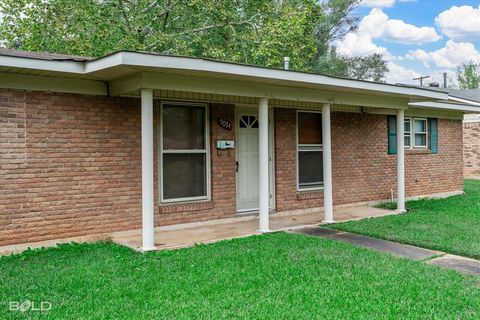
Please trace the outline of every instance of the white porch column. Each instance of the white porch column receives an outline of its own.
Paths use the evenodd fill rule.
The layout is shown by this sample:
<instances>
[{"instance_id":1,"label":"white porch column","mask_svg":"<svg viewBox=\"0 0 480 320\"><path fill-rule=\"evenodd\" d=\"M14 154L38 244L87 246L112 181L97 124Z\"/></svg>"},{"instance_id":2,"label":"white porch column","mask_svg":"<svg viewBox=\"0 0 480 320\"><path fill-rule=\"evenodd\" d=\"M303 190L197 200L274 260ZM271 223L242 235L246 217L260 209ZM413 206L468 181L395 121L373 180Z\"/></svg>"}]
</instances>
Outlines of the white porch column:
<instances>
[{"instance_id":1,"label":"white porch column","mask_svg":"<svg viewBox=\"0 0 480 320\"><path fill-rule=\"evenodd\" d=\"M141 89L141 126L142 148L142 245L141 250L144 251L155 250L154 241L154 191L153 182L154 178L153 163L153 89Z\"/></svg>"},{"instance_id":2,"label":"white porch column","mask_svg":"<svg viewBox=\"0 0 480 320\"><path fill-rule=\"evenodd\" d=\"M397 129L397 210L403 212L405 211L405 182L404 159L405 150L404 147L404 110L398 110L396 119L397 121L396 125Z\"/></svg>"},{"instance_id":3,"label":"white porch column","mask_svg":"<svg viewBox=\"0 0 480 320\"><path fill-rule=\"evenodd\" d=\"M322 110L322 131L323 153L323 167L324 189L324 218L323 222L330 223L334 222L333 215L333 203L332 180L332 172L331 149L331 135L330 104L324 104Z\"/></svg>"},{"instance_id":4,"label":"white porch column","mask_svg":"<svg viewBox=\"0 0 480 320\"><path fill-rule=\"evenodd\" d=\"M259 125L259 228L258 232L269 232L269 165L268 132L269 125L268 122L268 99L264 98L259 101L258 119Z\"/></svg>"}]
</instances>

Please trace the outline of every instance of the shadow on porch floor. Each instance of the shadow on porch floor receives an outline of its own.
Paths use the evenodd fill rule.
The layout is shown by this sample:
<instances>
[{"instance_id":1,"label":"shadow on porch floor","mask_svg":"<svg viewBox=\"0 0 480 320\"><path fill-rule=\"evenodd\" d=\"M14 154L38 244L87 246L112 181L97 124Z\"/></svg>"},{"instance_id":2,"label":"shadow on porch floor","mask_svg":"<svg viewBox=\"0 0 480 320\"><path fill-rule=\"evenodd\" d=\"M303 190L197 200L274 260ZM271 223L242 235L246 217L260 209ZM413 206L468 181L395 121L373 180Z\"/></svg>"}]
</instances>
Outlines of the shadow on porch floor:
<instances>
[{"instance_id":1,"label":"shadow on porch floor","mask_svg":"<svg viewBox=\"0 0 480 320\"><path fill-rule=\"evenodd\" d=\"M257 234L258 222L258 216L242 216L235 218L223 219L194 223L168 226L156 228L155 237L155 245L158 250L167 249L173 249L191 246L197 243L210 243L222 240L229 239ZM302 228L308 226L322 224L323 212L319 210L318 211L300 212L283 212L271 214L270 219L270 229L273 231L281 231ZM351 207L336 208L334 211L334 217L336 222L352 220L396 214L398 212L389 210L376 208L368 206L355 206ZM112 235L112 240L119 244L124 245L139 251L141 244L141 234L139 229L134 231L120 232Z\"/></svg>"}]
</instances>

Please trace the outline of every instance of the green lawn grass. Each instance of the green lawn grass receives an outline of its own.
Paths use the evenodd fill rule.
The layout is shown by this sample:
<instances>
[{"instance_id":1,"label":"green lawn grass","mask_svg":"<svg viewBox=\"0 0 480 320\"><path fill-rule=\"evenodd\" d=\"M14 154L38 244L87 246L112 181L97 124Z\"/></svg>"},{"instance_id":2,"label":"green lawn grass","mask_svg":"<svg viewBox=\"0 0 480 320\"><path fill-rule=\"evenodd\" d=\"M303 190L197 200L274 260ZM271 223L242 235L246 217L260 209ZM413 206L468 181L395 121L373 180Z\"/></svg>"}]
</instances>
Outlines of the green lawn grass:
<instances>
[{"instance_id":1,"label":"green lawn grass","mask_svg":"<svg viewBox=\"0 0 480 320\"><path fill-rule=\"evenodd\" d=\"M480 259L480 180L465 180L465 191L466 195L456 196L444 199L411 201L407 202L408 213L400 215L368 219L331 225L329 227L342 230L419 246Z\"/></svg>"},{"instance_id":2,"label":"green lawn grass","mask_svg":"<svg viewBox=\"0 0 480 320\"><path fill-rule=\"evenodd\" d=\"M0 258L0 319L45 317L55 319L109 319L188 319L192 318L209 319L225 318L308 319L480 319L480 279L419 262L402 259L330 240L287 233L276 233L198 246L182 250L155 252L140 254L123 247L106 243L75 245L63 245L59 248L29 252L19 255ZM34 302L49 301L53 308L45 313L30 311L24 313L8 311L8 301L23 301L27 299Z\"/></svg>"}]
</instances>

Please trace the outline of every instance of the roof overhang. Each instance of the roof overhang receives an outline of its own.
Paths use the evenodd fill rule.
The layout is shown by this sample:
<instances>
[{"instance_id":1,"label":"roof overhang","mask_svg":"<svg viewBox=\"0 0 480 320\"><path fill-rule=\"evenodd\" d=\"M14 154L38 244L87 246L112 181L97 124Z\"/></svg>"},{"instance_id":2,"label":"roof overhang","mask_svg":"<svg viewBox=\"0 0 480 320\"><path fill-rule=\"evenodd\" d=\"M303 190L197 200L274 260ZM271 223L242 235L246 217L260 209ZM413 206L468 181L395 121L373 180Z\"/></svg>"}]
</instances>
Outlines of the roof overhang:
<instances>
[{"instance_id":1,"label":"roof overhang","mask_svg":"<svg viewBox=\"0 0 480 320\"><path fill-rule=\"evenodd\" d=\"M328 92L318 102L323 102L325 97L344 94L355 96L359 100L357 104L362 105L361 99L373 99L380 96L384 98L399 101L406 107L406 102L413 101L444 100L449 98L447 93L418 88L411 88L387 84L333 77L308 73L267 68L224 62L200 58L169 56L145 53L122 51L98 59L85 61L53 60L43 60L24 57L0 56L0 72L62 78L75 78L103 82L102 87L107 83L118 84L123 80L144 74L153 81L155 75L159 78L171 77L176 79L193 80L208 79L213 83L229 83L235 87L237 83L248 84L252 88L257 88L256 93L253 89L248 93L259 97L271 96L269 92L265 92L264 88L274 88L278 91L287 88L301 92L301 90L323 92ZM122 91L117 91L117 95L123 95ZM302 99L301 95L297 93L297 99ZM314 95L310 99L317 99ZM142 83L142 87L148 84Z\"/></svg>"},{"instance_id":2,"label":"roof overhang","mask_svg":"<svg viewBox=\"0 0 480 320\"><path fill-rule=\"evenodd\" d=\"M455 103L460 103L469 105L476 106L480 107L480 102L472 100L461 98L460 98L453 96L450 95L449 98L449 100L454 102Z\"/></svg>"},{"instance_id":3,"label":"roof overhang","mask_svg":"<svg viewBox=\"0 0 480 320\"><path fill-rule=\"evenodd\" d=\"M142 71L153 72L163 72L173 74L186 74L194 76L198 76L233 79L287 86L345 91L393 96L415 99L448 99L447 93L415 88L407 88L394 85L333 77L315 74L268 68L224 62L200 58L169 56L132 52L120 52L96 60L85 62L85 73L101 75L105 71L121 66L127 66L138 68Z\"/></svg>"},{"instance_id":4,"label":"roof overhang","mask_svg":"<svg viewBox=\"0 0 480 320\"><path fill-rule=\"evenodd\" d=\"M480 114L480 107L471 105L459 104L457 104L445 102L425 101L426 102L412 102L408 104L411 107L415 107L433 109L448 110L453 111L457 111L461 112L468 113Z\"/></svg>"},{"instance_id":5,"label":"roof overhang","mask_svg":"<svg viewBox=\"0 0 480 320\"><path fill-rule=\"evenodd\" d=\"M14 72L16 68L20 74L22 73L22 69L26 72L30 70L50 72L56 72L69 74L76 75L81 75L85 74L85 62L65 60L61 61L57 60L47 60L24 57L4 56L0 56L0 67L5 68L11 68Z\"/></svg>"}]
</instances>

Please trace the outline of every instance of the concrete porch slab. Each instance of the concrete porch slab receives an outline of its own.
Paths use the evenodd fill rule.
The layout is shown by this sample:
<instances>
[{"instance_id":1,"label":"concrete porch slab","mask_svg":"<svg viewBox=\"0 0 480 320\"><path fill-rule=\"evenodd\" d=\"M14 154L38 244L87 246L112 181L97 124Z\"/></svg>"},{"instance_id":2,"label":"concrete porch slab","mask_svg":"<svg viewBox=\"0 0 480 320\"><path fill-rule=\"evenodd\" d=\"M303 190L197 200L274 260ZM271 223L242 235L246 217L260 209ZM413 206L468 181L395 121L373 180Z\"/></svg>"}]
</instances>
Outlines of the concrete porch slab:
<instances>
[{"instance_id":1,"label":"concrete porch slab","mask_svg":"<svg viewBox=\"0 0 480 320\"><path fill-rule=\"evenodd\" d=\"M252 215L250 216L240 216L235 218L225 219L180 225L168 226L156 228L155 237L155 246L158 250L167 249L174 249L192 246L198 243L210 243L222 240L230 239L258 234L258 216ZM323 214L322 210L305 210L276 213L270 215L270 231L282 231L289 230L322 224ZM396 211L375 208L364 205L359 206L343 207L334 209L334 217L336 222L345 221L396 214ZM141 230L122 232L112 234L112 240L117 243L139 251L141 244Z\"/></svg>"}]
</instances>

